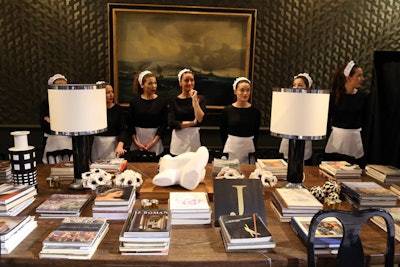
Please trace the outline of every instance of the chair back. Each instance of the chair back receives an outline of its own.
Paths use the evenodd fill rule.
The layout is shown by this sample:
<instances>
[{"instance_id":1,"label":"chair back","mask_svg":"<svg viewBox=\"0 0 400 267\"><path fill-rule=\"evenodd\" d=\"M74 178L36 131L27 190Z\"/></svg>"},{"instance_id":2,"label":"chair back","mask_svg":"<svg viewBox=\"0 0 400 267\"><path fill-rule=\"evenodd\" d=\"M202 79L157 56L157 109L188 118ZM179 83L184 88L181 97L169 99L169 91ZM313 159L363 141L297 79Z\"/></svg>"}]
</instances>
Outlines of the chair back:
<instances>
[{"instance_id":1,"label":"chair back","mask_svg":"<svg viewBox=\"0 0 400 267\"><path fill-rule=\"evenodd\" d=\"M314 247L315 235L318 225L324 218L331 217L336 217L341 222L343 229L343 235L342 240L337 257L337 266L365 266L365 260L364 253L360 237L360 231L363 224L373 216L380 216L386 221L387 235L387 241L385 261L385 266L393 266L394 262L395 237L394 222L392 216L386 211L382 209L366 209L368 210L355 211L323 210L315 214L310 223L307 246L308 246L308 266L316 266Z\"/></svg>"},{"instance_id":2,"label":"chair back","mask_svg":"<svg viewBox=\"0 0 400 267\"><path fill-rule=\"evenodd\" d=\"M129 151L125 157L129 162L158 162L159 160L160 159L156 156L155 152L142 150L132 150L134 151Z\"/></svg>"},{"instance_id":3,"label":"chair back","mask_svg":"<svg viewBox=\"0 0 400 267\"><path fill-rule=\"evenodd\" d=\"M208 162L211 163L213 162L214 158L218 158L220 159L224 157L227 159L229 158L229 154L218 149L208 149L209 153L209 158Z\"/></svg>"},{"instance_id":4,"label":"chair back","mask_svg":"<svg viewBox=\"0 0 400 267\"><path fill-rule=\"evenodd\" d=\"M73 151L69 149L64 149L60 150L50 151L46 152L47 163L48 161L48 163L52 162L57 163L61 161L71 161L72 155L73 155ZM54 160L51 160L52 159Z\"/></svg>"}]
</instances>

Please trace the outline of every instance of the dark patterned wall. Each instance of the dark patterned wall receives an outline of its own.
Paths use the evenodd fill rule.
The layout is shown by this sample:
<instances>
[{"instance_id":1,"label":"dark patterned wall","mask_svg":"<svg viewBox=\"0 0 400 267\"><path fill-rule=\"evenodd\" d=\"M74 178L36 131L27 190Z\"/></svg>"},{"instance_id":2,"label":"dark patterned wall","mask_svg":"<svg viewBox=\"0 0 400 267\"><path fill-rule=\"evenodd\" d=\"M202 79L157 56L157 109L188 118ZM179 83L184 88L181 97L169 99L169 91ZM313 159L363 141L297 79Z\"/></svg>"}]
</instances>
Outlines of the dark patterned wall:
<instances>
[{"instance_id":1,"label":"dark patterned wall","mask_svg":"<svg viewBox=\"0 0 400 267\"><path fill-rule=\"evenodd\" d=\"M146 3L165 4L254 8L258 10L254 76L254 104L262 110L264 120L263 125L268 125L271 88L275 86L289 86L293 75L305 71L311 74L317 88L328 88L334 68L352 59L356 60L364 68L366 80L363 88L368 90L371 84L373 52L377 50L400 50L400 0L387 0L383 1L367 0L356 1L352 0L324 1L305 0L289 1L283 0L235 1L226 0L220 1L181 1L146 1ZM88 83L108 79L108 41L107 0L0 0L0 120L2 125L38 125L38 107L40 100L46 93L47 78L57 72L65 73L71 83ZM140 1L117 1L128 3L143 3Z\"/></svg>"}]
</instances>

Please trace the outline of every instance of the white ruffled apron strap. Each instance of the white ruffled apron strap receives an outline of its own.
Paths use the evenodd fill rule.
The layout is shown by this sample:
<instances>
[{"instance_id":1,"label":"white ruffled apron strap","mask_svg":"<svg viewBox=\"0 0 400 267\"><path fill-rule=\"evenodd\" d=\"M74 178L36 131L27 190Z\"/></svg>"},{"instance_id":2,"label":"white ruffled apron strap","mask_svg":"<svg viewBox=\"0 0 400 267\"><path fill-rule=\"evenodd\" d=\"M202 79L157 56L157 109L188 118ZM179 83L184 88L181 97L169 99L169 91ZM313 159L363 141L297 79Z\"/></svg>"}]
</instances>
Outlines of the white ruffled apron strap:
<instances>
[{"instance_id":1,"label":"white ruffled apron strap","mask_svg":"<svg viewBox=\"0 0 400 267\"><path fill-rule=\"evenodd\" d=\"M135 127L136 131L136 137L138 141L142 144L147 144L151 142L156 134L158 129L156 128L147 128ZM150 150L151 151L156 153L156 155L160 155L163 151L164 150L161 138ZM135 150L139 149L135 144L133 141L130 148L130 150Z\"/></svg>"},{"instance_id":2,"label":"white ruffled apron strap","mask_svg":"<svg viewBox=\"0 0 400 267\"><path fill-rule=\"evenodd\" d=\"M199 132L200 128L198 127L188 127L190 128L178 129L174 129L172 132L171 138L170 153L174 155L179 155L186 152L195 152L201 146L200 141L200 134Z\"/></svg>"},{"instance_id":3,"label":"white ruffled apron strap","mask_svg":"<svg viewBox=\"0 0 400 267\"><path fill-rule=\"evenodd\" d=\"M94 136L92 148L91 153L91 158L92 162L93 162L100 159L116 158L115 150L118 142L118 138L115 136Z\"/></svg>"},{"instance_id":4,"label":"white ruffled apron strap","mask_svg":"<svg viewBox=\"0 0 400 267\"><path fill-rule=\"evenodd\" d=\"M364 154L363 146L361 136L361 128L355 129L345 129L336 127L332 127L332 131L327 143L325 150L326 153L337 153L346 155L351 156L357 159L362 157Z\"/></svg>"},{"instance_id":5,"label":"white ruffled apron strap","mask_svg":"<svg viewBox=\"0 0 400 267\"><path fill-rule=\"evenodd\" d=\"M231 135L228 135L227 141L226 141L223 152L229 154L229 159L239 159L240 163L248 163L248 153L253 152L255 152L254 142L253 141L254 137L253 136L249 137L239 137Z\"/></svg>"}]
</instances>

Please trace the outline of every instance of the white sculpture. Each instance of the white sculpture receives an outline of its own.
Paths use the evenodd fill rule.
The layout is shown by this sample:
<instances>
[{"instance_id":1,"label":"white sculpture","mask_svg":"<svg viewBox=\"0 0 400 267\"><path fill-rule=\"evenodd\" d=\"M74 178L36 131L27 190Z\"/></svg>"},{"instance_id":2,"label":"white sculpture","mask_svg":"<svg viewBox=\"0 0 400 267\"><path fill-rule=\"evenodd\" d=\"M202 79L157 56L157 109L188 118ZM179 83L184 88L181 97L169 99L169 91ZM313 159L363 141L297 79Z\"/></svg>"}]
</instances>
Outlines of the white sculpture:
<instances>
[{"instance_id":1,"label":"white sculpture","mask_svg":"<svg viewBox=\"0 0 400 267\"><path fill-rule=\"evenodd\" d=\"M207 147L202 146L195 152L187 152L174 157L170 155L166 155L161 158L159 164L159 172L153 179L153 184L159 186L169 186L178 184L183 187L189 190L193 190L197 187L199 183L203 181L205 176L206 171L205 168L208 162L209 155Z\"/></svg>"}]
</instances>

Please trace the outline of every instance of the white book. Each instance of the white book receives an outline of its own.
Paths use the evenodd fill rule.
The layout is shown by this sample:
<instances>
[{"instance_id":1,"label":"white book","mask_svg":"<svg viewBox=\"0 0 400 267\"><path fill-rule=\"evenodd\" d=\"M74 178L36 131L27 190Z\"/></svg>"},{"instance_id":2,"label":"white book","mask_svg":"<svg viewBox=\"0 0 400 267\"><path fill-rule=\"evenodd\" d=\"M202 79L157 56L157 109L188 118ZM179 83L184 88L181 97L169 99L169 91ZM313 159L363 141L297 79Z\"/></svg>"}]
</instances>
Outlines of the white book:
<instances>
[{"instance_id":1,"label":"white book","mask_svg":"<svg viewBox=\"0 0 400 267\"><path fill-rule=\"evenodd\" d=\"M210 207L207 193L203 192L170 192L169 204L169 208L172 214L181 212L186 213L191 212L195 213L196 212L204 212L211 211Z\"/></svg>"}]
</instances>

